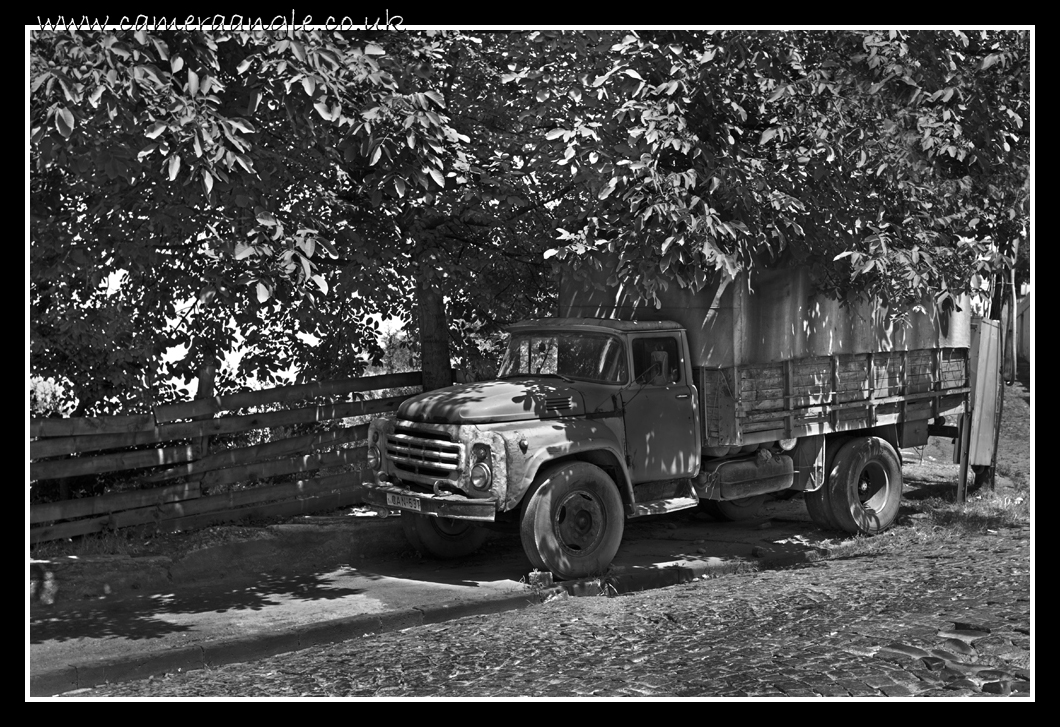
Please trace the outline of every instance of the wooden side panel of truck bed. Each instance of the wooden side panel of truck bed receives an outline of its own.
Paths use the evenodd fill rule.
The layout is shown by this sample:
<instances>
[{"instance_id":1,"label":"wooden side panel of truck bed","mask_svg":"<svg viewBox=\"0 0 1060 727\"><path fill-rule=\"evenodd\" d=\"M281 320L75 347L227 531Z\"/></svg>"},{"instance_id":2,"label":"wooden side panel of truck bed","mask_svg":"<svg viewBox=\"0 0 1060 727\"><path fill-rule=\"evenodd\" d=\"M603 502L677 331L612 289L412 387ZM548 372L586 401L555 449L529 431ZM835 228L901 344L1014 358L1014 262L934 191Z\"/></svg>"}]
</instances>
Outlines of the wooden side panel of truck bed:
<instances>
[{"instance_id":1,"label":"wooden side panel of truck bed","mask_svg":"<svg viewBox=\"0 0 1060 727\"><path fill-rule=\"evenodd\" d=\"M704 427L704 446L714 447L753 444L781 439L928 420L965 410L968 393L968 350L964 348L938 348L930 349L807 357L766 364L696 369L697 386L700 392Z\"/></svg>"}]
</instances>

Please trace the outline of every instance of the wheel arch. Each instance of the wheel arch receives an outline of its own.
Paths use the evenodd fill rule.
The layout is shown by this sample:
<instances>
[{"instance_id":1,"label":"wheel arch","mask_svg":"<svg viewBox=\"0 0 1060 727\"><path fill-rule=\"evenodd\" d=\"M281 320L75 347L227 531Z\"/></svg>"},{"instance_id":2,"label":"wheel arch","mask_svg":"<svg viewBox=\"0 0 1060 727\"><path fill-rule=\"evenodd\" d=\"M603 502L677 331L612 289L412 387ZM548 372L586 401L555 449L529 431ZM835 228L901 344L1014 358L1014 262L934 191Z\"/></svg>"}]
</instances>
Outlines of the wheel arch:
<instances>
[{"instance_id":1,"label":"wheel arch","mask_svg":"<svg viewBox=\"0 0 1060 727\"><path fill-rule=\"evenodd\" d=\"M624 504L632 502L632 485L627 471L618 452L609 446L593 448L591 442L584 448L576 448L553 457L543 457L525 470L523 479L519 486L516 497L509 491L509 502L512 507L517 506L531 489L532 485L564 465L573 462L583 462L594 465L604 471L617 487Z\"/></svg>"}]
</instances>

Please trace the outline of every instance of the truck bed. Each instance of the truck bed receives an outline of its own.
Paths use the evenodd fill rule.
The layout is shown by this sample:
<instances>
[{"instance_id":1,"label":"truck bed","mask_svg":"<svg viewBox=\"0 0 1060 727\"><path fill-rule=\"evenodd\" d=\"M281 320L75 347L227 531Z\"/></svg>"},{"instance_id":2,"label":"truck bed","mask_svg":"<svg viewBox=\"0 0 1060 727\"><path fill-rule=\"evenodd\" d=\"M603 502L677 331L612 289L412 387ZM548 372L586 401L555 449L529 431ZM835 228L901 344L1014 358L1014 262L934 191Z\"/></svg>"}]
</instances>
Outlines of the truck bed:
<instances>
[{"instance_id":1,"label":"truck bed","mask_svg":"<svg viewBox=\"0 0 1060 727\"><path fill-rule=\"evenodd\" d=\"M696 383L700 393L704 447L742 445L884 425L928 420L965 410L968 393L968 350L964 348L934 348L916 350L806 357L771 363L695 369Z\"/></svg>"}]
</instances>

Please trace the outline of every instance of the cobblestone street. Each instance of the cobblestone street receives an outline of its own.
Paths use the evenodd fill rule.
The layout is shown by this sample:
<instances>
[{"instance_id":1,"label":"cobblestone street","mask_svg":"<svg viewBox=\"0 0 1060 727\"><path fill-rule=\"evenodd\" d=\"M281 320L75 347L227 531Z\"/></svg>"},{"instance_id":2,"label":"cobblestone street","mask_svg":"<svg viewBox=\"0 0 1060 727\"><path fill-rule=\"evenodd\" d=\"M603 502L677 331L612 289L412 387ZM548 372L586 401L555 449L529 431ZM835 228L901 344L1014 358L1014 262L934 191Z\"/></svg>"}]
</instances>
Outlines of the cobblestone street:
<instances>
[{"instance_id":1,"label":"cobblestone street","mask_svg":"<svg viewBox=\"0 0 1060 727\"><path fill-rule=\"evenodd\" d=\"M565 598L522 610L373 635L318 649L314 648L255 662L73 692L74 697L519 697L895 697L1030 696L1030 528L1025 526L979 535L937 539L924 548L907 548L908 537L871 554L814 562L796 568L727 576L613 598Z\"/></svg>"}]
</instances>

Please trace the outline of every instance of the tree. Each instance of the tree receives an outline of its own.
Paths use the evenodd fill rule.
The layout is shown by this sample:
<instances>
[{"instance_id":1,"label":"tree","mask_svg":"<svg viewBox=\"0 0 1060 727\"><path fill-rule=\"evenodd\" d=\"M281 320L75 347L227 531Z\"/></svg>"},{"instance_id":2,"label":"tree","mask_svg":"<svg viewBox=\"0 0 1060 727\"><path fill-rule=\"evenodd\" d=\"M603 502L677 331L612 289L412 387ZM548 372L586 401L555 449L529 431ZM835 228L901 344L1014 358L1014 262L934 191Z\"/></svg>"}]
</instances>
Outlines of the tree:
<instances>
[{"instance_id":1,"label":"tree","mask_svg":"<svg viewBox=\"0 0 1060 727\"><path fill-rule=\"evenodd\" d=\"M547 241L548 218L530 214L542 195L497 139L511 133L499 105L488 115L497 92L495 37L475 42L459 34L414 34L297 32L285 37L262 32L103 32L76 34L39 31L31 42L31 364L35 373L64 376L72 383L84 413L94 407L146 405L166 394L158 384L177 374L189 379L202 364L237 349L245 350L239 373L267 382L296 359L305 378L357 374L361 351L379 353L370 316L413 318L419 300L421 336L436 343L423 348L425 370L443 384L449 372L446 296L457 315L457 333L493 328L506 312L515 318L548 304L547 269L539 255ZM167 365L161 355L175 345L186 347L184 359ZM445 112L447 94L462 118Z\"/></svg>"},{"instance_id":2,"label":"tree","mask_svg":"<svg viewBox=\"0 0 1060 727\"><path fill-rule=\"evenodd\" d=\"M702 286L710 276L766 264L809 264L821 289L835 296L876 295L888 303L919 302L929 293L943 306L977 268L988 274L1012 261L1008 245L1028 226L1029 40L1028 32L692 31L462 32L160 31L35 32L31 40L31 367L34 374L66 378L80 402L78 412L141 408L172 396L170 377L191 378L204 363L243 350L237 380L270 381L296 361L303 379L355 375L379 351L374 320L398 316L418 333L427 387L447 384L453 351L465 370L479 366L504 322L551 312L555 292L546 258L577 270L603 249L619 256L614 276L650 302L664 285ZM162 359L174 346L186 352L177 362Z\"/></svg>"},{"instance_id":3,"label":"tree","mask_svg":"<svg viewBox=\"0 0 1060 727\"><path fill-rule=\"evenodd\" d=\"M555 118L556 129L549 134L584 190L585 203L576 214L560 221L562 245L552 253L577 268L590 250L607 249L620 255L613 281L629 283L650 301L660 287L675 283L699 288L711 268L730 275L743 268L793 261L813 265L818 286L834 296L876 295L886 303L918 303L931 293L944 305L951 291L964 290L974 268L997 265L985 259L990 240L1008 245L1027 223L1029 188L1029 35L1024 31L975 33L941 32L770 31L666 32L600 36L595 66L582 75L566 77L564 92L579 103ZM553 32L546 41L566 50L580 47L583 37ZM512 80L546 91L545 79L520 70Z\"/></svg>"}]
</instances>

